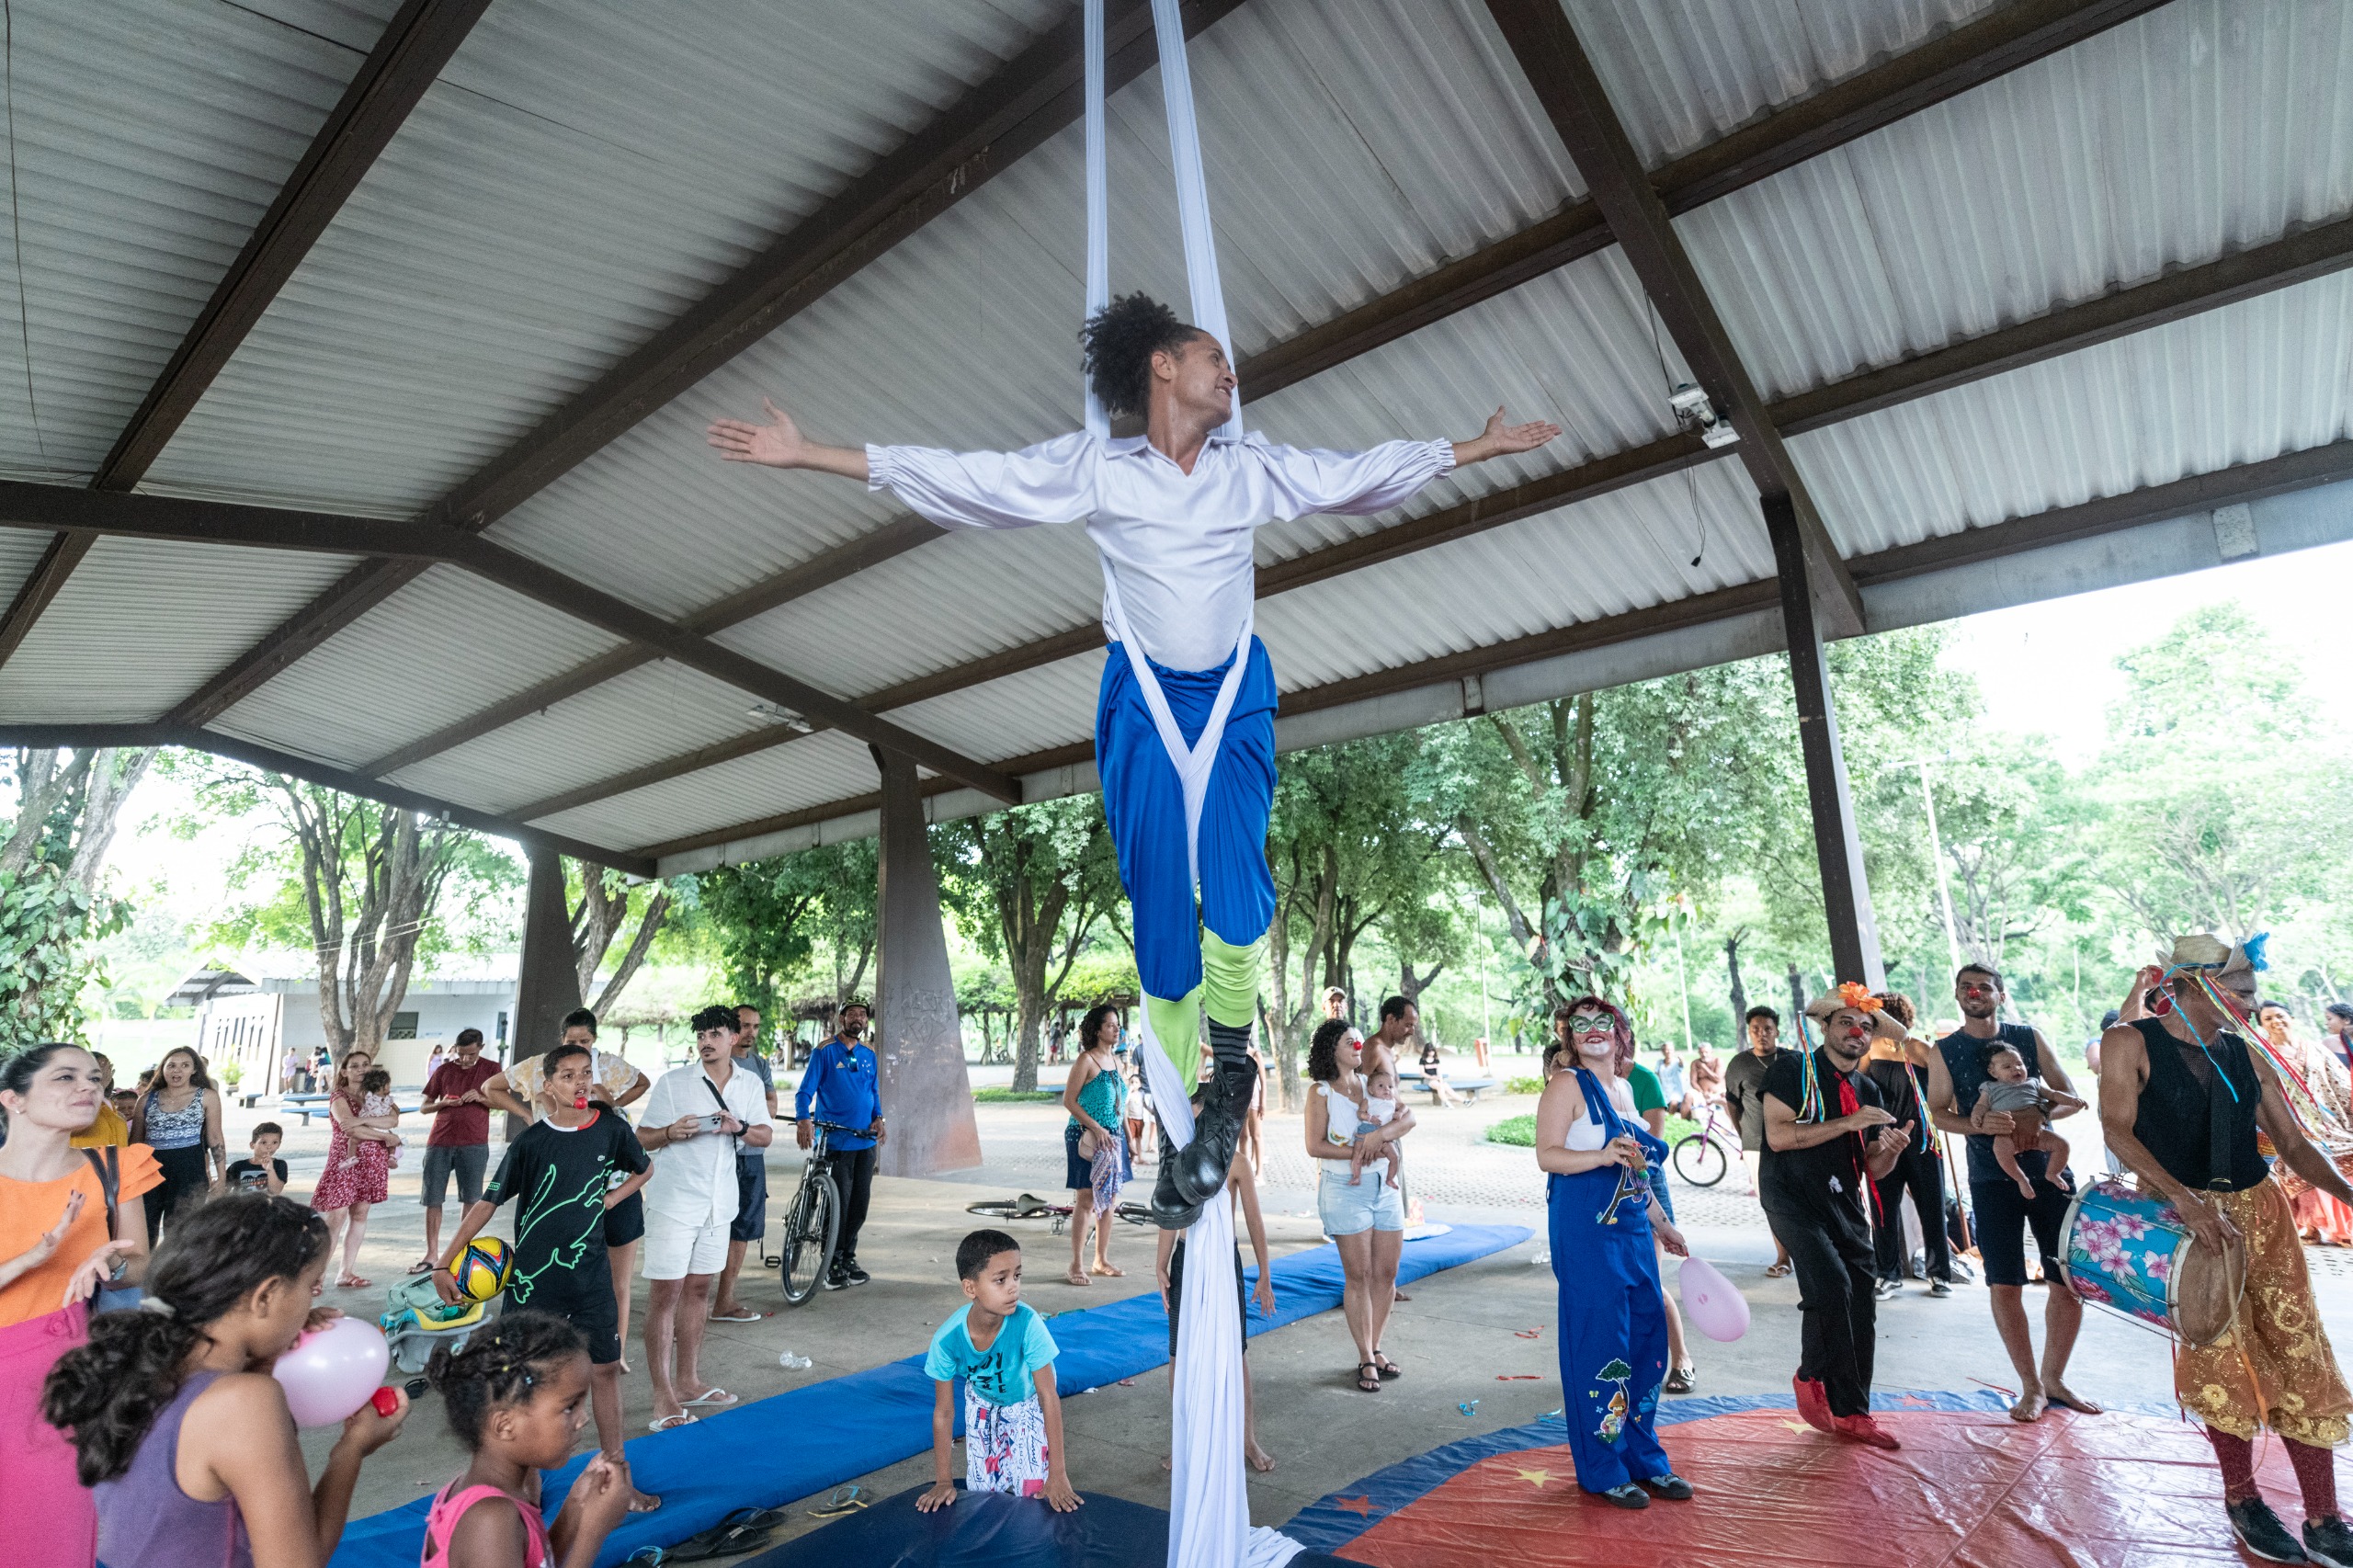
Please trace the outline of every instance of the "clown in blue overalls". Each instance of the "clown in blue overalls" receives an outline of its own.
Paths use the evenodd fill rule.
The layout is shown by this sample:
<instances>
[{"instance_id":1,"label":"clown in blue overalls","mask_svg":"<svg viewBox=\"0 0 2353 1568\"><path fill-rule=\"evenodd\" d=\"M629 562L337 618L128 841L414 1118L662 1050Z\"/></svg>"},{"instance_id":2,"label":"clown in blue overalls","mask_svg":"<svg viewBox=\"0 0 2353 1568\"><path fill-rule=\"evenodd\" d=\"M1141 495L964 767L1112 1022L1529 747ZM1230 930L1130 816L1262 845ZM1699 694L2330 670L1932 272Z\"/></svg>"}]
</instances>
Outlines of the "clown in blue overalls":
<instances>
[{"instance_id":1,"label":"clown in blue overalls","mask_svg":"<svg viewBox=\"0 0 2353 1568\"><path fill-rule=\"evenodd\" d=\"M1676 1474L1654 1433L1655 1411L1667 1369L1668 1339L1653 1230L1670 1253L1685 1256L1687 1247L1647 1180L1647 1167L1666 1159L1667 1147L1642 1127L1620 1066L1632 1060L1632 1036L1622 1012L1590 994L1567 1004L1568 1042L1548 1059L1549 1078L1537 1112L1538 1162L1547 1173L1551 1253L1559 1286L1559 1350L1564 1397L1563 1409L1579 1485L1625 1508L1647 1508L1653 1495L1677 1502L1693 1497L1692 1486Z\"/></svg>"},{"instance_id":2,"label":"clown in blue overalls","mask_svg":"<svg viewBox=\"0 0 2353 1568\"><path fill-rule=\"evenodd\" d=\"M915 447L835 448L811 443L773 403L766 425L719 420L709 439L727 460L813 470L861 480L946 528L997 529L1074 523L1085 525L1101 560L1103 626L1113 648L1101 684L1096 724L1097 763L1122 880L1130 897L1147 1030L1190 1086L1201 1012L1206 1011L1217 1071L1189 1145L1163 1162L1153 1207L1162 1224L1179 1229L1225 1181L1256 1072L1248 1055L1263 944L1275 903L1264 846L1274 782L1276 683L1266 648L1253 634L1255 529L1267 522L1313 513L1372 514L1395 506L1455 467L1537 448L1559 433L1550 423L1507 426L1499 408L1473 441L1395 441L1355 453L1281 448L1233 426L1236 381L1220 341L1141 293L1116 300L1090 319L1084 335L1091 388L1112 417L1142 418L1143 433L1114 438L1079 431L1012 453L961 453Z\"/></svg>"}]
</instances>

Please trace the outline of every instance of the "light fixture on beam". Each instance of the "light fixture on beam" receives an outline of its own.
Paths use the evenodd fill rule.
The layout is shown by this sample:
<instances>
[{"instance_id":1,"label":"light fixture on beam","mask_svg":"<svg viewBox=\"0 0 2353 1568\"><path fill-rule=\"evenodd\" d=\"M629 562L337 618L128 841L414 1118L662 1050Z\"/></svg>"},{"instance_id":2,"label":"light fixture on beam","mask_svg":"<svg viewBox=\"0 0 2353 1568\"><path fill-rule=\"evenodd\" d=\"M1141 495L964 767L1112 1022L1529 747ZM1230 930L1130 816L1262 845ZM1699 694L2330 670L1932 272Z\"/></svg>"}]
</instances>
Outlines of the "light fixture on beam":
<instances>
[{"instance_id":1,"label":"light fixture on beam","mask_svg":"<svg viewBox=\"0 0 2353 1568\"><path fill-rule=\"evenodd\" d=\"M1687 382L1674 388L1669 400L1680 427L1697 430L1709 449L1719 449L1736 443L1739 438L1737 432L1715 409L1708 393L1699 386Z\"/></svg>"},{"instance_id":2,"label":"light fixture on beam","mask_svg":"<svg viewBox=\"0 0 2353 1568\"><path fill-rule=\"evenodd\" d=\"M793 710L768 702L756 702L748 710L751 715L767 722L783 727L797 733L805 734L813 733L814 726L805 718Z\"/></svg>"}]
</instances>

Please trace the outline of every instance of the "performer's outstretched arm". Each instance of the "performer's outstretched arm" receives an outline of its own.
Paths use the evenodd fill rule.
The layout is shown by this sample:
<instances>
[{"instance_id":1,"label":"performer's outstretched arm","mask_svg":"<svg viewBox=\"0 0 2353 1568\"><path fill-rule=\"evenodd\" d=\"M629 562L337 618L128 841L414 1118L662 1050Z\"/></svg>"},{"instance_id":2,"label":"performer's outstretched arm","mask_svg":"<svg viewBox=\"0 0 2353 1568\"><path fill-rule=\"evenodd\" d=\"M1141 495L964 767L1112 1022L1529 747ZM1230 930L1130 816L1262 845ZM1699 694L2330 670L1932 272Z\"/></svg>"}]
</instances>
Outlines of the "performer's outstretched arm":
<instances>
[{"instance_id":1,"label":"performer's outstretched arm","mask_svg":"<svg viewBox=\"0 0 2353 1568\"><path fill-rule=\"evenodd\" d=\"M807 469L835 474L865 483L870 477L865 449L832 447L806 440L790 416L764 397L763 403L773 423L760 425L725 418L714 421L708 428L708 443L719 451L723 460L786 469Z\"/></svg>"},{"instance_id":2,"label":"performer's outstretched arm","mask_svg":"<svg viewBox=\"0 0 2353 1568\"><path fill-rule=\"evenodd\" d=\"M1014 452L960 452L910 446L830 447L806 440L790 415L764 398L772 424L761 425L722 419L710 426L709 443L727 460L829 472L890 490L919 515L943 528L1005 528L1083 521L1094 511L1094 442L1083 434L1071 434Z\"/></svg>"},{"instance_id":3,"label":"performer's outstretched arm","mask_svg":"<svg viewBox=\"0 0 2353 1568\"><path fill-rule=\"evenodd\" d=\"M1277 515L1288 517L1318 513L1369 515L1399 504L1448 470L1541 447L1560 433L1558 426L1543 421L1506 426L1502 407L1489 418L1481 435L1468 441L1392 441L1358 452L1260 446L1281 504Z\"/></svg>"}]
</instances>

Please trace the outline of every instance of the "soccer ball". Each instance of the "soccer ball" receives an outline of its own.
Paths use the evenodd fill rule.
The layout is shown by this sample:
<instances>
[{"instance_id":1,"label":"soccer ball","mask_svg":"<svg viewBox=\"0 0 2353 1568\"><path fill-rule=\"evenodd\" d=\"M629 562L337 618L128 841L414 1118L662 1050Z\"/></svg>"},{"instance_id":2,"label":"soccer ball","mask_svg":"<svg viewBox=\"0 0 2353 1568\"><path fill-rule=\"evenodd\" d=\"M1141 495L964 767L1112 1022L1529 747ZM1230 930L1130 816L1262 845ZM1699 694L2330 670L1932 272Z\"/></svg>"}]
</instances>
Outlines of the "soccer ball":
<instances>
[{"instance_id":1,"label":"soccer ball","mask_svg":"<svg viewBox=\"0 0 2353 1568\"><path fill-rule=\"evenodd\" d=\"M476 1237L457 1259L451 1273L460 1291L472 1301L487 1301L499 1294L511 1281L515 1267L514 1254L508 1244L495 1237Z\"/></svg>"}]
</instances>

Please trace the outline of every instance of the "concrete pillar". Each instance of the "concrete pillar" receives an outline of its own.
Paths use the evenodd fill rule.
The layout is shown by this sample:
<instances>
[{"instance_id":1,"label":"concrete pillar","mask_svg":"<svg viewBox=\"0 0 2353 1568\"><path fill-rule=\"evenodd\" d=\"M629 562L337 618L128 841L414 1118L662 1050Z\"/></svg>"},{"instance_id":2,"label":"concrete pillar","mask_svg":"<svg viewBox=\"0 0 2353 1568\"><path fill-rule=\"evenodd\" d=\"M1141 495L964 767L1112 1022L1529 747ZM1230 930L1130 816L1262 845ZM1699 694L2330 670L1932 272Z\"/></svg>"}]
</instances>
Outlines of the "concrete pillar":
<instances>
[{"instance_id":1,"label":"concrete pillar","mask_svg":"<svg viewBox=\"0 0 2353 1568\"><path fill-rule=\"evenodd\" d=\"M877 1167L886 1175L922 1176L978 1166L983 1161L948 955L937 876L932 861L915 767L908 758L875 748L873 754L881 775L875 1037L881 1101L889 1130Z\"/></svg>"},{"instance_id":2,"label":"concrete pillar","mask_svg":"<svg viewBox=\"0 0 2353 1568\"><path fill-rule=\"evenodd\" d=\"M1789 494L1764 495L1763 516L1775 555L1827 924L1837 981L1859 980L1875 991L1885 989L1885 977L1842 748L1830 693L1825 657L1801 535Z\"/></svg>"},{"instance_id":3,"label":"concrete pillar","mask_svg":"<svg viewBox=\"0 0 2353 1568\"><path fill-rule=\"evenodd\" d=\"M560 1041L563 1016L582 1006L571 940L571 924L562 855L552 849L534 847L529 851L529 872L517 994L511 1028L507 1059L510 1062L540 1054Z\"/></svg>"}]
</instances>

